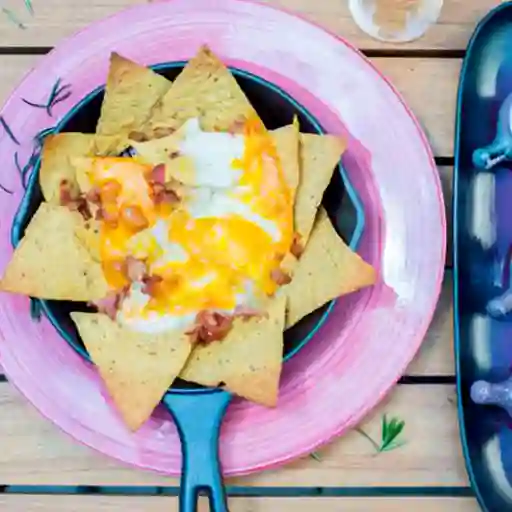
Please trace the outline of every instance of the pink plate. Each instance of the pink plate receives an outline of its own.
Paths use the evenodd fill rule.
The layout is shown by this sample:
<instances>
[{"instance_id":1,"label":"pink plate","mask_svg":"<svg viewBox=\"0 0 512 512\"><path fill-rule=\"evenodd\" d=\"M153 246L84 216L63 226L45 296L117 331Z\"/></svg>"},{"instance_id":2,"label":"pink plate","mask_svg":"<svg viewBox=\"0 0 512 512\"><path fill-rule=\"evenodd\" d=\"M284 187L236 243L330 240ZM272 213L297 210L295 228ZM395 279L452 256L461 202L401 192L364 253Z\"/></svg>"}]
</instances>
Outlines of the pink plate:
<instances>
[{"instance_id":1,"label":"pink plate","mask_svg":"<svg viewBox=\"0 0 512 512\"><path fill-rule=\"evenodd\" d=\"M418 349L428 327L440 292L445 256L445 218L439 178L424 134L396 91L361 54L345 42L296 16L260 4L237 0L175 0L132 8L91 26L58 46L25 77L1 112L14 138L0 125L1 184L0 197L0 271L11 256L10 226L24 190L13 157L23 166L34 150L33 137L41 130L53 125L81 98L105 81L110 51L115 50L139 62L149 64L190 58L202 43L207 43L226 61L278 85L311 111L329 132L349 134L349 149L343 163L363 201L368 220L359 253L379 269L381 280L377 286L339 301L328 322L302 352L285 365L278 408L268 409L240 400L233 402L222 428L220 451L225 475L243 474L275 466L305 454L355 425L379 402L404 371ZM45 318L39 323L30 321L28 299L4 294L0 296L1 362L9 378L40 412L76 439L123 462L169 474L179 474L181 458L178 436L170 417L159 411L138 433L132 434L123 425L107 400L98 374L63 341ZM72 87L57 94L62 100L49 113L24 102L46 103L50 91L58 78Z\"/></svg>"}]
</instances>

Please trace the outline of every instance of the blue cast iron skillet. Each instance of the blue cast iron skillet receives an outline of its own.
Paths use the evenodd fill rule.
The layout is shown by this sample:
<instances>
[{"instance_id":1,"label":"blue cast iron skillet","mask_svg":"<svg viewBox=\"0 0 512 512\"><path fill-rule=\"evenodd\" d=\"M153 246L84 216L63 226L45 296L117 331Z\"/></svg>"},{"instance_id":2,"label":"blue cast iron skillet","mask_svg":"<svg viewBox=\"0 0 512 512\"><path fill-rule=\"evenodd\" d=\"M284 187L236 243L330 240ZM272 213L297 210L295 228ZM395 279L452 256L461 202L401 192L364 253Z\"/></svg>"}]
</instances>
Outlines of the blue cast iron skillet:
<instances>
[{"instance_id":1,"label":"blue cast iron skillet","mask_svg":"<svg viewBox=\"0 0 512 512\"><path fill-rule=\"evenodd\" d=\"M218 456L218 441L221 422L232 395L221 388L207 388L182 381L178 379L163 397L162 402L174 419L178 429L182 447L182 478L180 496L180 512L192 512L197 510L197 498L200 493L209 495L211 511L216 512L227 512L227 505ZM238 69L230 69L268 129L273 129L290 124L294 115L298 116L302 132L320 134L325 132L314 117L286 93L272 84L256 76ZM357 248L364 226L363 206L340 163L323 198L323 203L337 231L353 249ZM67 343L86 360L92 362L70 317L70 311L88 311L86 304L59 301L39 300L42 310ZM56 127L56 132L73 132L94 133L104 93L103 87L92 92L75 106ZM334 305L333 301L308 316L284 334L284 362L288 361L306 345L325 322ZM12 230L12 242L15 247L22 237L25 229L43 199L38 180L39 163L28 184L27 190L14 220ZM177 76L184 66L185 62L173 62L153 66L156 71L172 80Z\"/></svg>"}]
</instances>

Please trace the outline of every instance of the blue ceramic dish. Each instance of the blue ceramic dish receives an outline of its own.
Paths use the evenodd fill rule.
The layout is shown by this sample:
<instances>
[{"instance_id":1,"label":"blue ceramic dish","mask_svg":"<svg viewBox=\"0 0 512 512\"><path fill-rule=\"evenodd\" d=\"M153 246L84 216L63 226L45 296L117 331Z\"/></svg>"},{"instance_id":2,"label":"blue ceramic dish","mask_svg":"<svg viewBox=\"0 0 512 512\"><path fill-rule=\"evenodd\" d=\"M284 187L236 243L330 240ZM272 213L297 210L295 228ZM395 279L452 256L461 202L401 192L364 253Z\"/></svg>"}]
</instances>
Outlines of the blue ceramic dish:
<instances>
[{"instance_id":1,"label":"blue ceramic dish","mask_svg":"<svg viewBox=\"0 0 512 512\"><path fill-rule=\"evenodd\" d=\"M196 511L198 493L209 494L211 507L214 512L224 512L227 508L218 455L218 441L221 422L232 395L220 388L206 388L177 380L163 398L163 403L172 415L177 425L182 445L183 460L180 508L182 512ZM252 74L236 69L230 69L268 129L274 129L291 123L295 114L299 117L302 133L325 133L315 118L284 91ZM356 249L364 228L364 215L362 205L341 164L324 195L323 204L340 236L344 238L352 249ZM85 304L40 300L39 304L50 321L70 346L84 358L91 361L69 315L71 311L88 310ZM57 132L75 131L93 134L99 115L105 89L99 88L88 95L66 115L56 128ZM283 358L285 363L307 344L326 320L334 305L334 301L311 314L285 333ZM29 182L12 227L12 242L15 247L22 238L25 229L42 200L38 179L38 165ZM152 67L158 72L173 80L184 66L185 62L172 62ZM200 422L197 412L201 411Z\"/></svg>"},{"instance_id":2,"label":"blue ceramic dish","mask_svg":"<svg viewBox=\"0 0 512 512\"><path fill-rule=\"evenodd\" d=\"M512 509L512 419L503 408L491 403L490 396L484 397L481 393L493 388L496 393L496 384L505 381L511 376L512 354L512 315L505 305L511 289L512 205L512 61L512 3L500 5L482 20L470 41L460 78L456 130L453 209L454 263L454 322L458 396L458 409L462 446L471 483L483 510L501 512ZM492 385L476 388L473 383L481 379ZM474 399L488 404L475 403Z\"/></svg>"}]
</instances>

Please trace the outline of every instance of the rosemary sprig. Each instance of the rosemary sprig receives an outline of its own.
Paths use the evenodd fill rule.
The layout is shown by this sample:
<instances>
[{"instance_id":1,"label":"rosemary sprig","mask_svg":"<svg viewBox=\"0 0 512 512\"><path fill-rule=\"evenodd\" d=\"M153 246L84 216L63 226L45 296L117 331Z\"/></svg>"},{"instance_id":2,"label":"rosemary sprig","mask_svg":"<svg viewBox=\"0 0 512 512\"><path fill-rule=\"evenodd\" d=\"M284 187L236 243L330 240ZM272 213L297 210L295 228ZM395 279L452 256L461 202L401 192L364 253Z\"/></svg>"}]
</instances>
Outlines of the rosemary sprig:
<instances>
[{"instance_id":1,"label":"rosemary sprig","mask_svg":"<svg viewBox=\"0 0 512 512\"><path fill-rule=\"evenodd\" d=\"M13 11L7 8L1 6L1 10L4 15L19 28L25 30L27 27L21 21Z\"/></svg>"},{"instance_id":2,"label":"rosemary sprig","mask_svg":"<svg viewBox=\"0 0 512 512\"><path fill-rule=\"evenodd\" d=\"M321 462L322 460L322 459L318 452L311 452L309 456L309 457L318 462Z\"/></svg>"},{"instance_id":3,"label":"rosemary sprig","mask_svg":"<svg viewBox=\"0 0 512 512\"><path fill-rule=\"evenodd\" d=\"M34 11L33 7L32 2L31 0L24 0L25 6L28 12L32 15L34 15Z\"/></svg>"},{"instance_id":4,"label":"rosemary sprig","mask_svg":"<svg viewBox=\"0 0 512 512\"><path fill-rule=\"evenodd\" d=\"M363 430L358 427L356 431L366 438L373 446L376 452L379 453L390 451L398 448L404 445L405 441L399 439L404 429L406 422L396 417L389 419L385 413L382 418L381 431L381 438L380 443L377 442Z\"/></svg>"}]
</instances>

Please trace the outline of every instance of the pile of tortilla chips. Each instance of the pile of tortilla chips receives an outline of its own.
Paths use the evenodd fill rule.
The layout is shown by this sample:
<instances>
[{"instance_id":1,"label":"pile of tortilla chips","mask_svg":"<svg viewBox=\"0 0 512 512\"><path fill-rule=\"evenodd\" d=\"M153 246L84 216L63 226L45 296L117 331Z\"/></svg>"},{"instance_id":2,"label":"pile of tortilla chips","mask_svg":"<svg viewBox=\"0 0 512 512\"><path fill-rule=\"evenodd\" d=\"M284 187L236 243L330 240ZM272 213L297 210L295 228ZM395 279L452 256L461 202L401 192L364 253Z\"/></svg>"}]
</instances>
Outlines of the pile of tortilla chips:
<instances>
[{"instance_id":1,"label":"pile of tortilla chips","mask_svg":"<svg viewBox=\"0 0 512 512\"><path fill-rule=\"evenodd\" d=\"M177 377L208 386L223 385L235 394L267 406L274 406L277 401L283 351L283 331L328 301L373 284L377 278L374 269L348 248L334 230L326 213L319 205L344 148L344 141L335 136L300 134L297 123L272 132L290 188L295 190L294 223L305 249L299 260L293 261L293 280L269 301L267 315L244 321L235 320L233 328L224 340L193 346L185 333L172 331L159 334L145 334L129 330L102 314L75 312L72 316L84 343L125 423L134 431L147 420L167 389ZM47 137L43 149L40 182L45 200L35 214L0 281L0 290L41 298L85 302L103 298L108 290L98 253L100 232L97 220L86 220L78 213L60 205L59 186L64 179L77 191L81 190L75 160L83 157L117 155L129 146L134 147L140 158L154 165L166 162L168 136L190 118L197 117L203 129L226 131L238 120L258 116L228 69L207 47L202 47L173 82L114 53L112 57L101 114L95 134L63 133ZM178 176L184 183L187 176Z\"/></svg>"}]
</instances>

